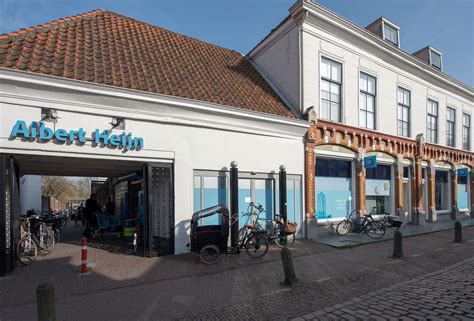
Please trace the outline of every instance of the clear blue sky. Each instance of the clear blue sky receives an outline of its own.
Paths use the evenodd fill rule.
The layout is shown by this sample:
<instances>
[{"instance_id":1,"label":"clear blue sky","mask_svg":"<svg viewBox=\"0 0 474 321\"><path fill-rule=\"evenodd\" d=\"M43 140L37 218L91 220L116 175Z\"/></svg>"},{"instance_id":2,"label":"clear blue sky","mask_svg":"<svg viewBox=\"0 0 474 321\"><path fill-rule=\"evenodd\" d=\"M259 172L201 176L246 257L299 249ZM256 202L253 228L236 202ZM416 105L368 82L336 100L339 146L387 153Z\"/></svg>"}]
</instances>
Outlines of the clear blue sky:
<instances>
[{"instance_id":1,"label":"clear blue sky","mask_svg":"<svg viewBox=\"0 0 474 321\"><path fill-rule=\"evenodd\" d=\"M52 20L96 9L107 9L212 43L241 52L246 53L288 14L288 9L296 0L116 0L0 0L0 33L10 32L21 28L48 22ZM317 0L318 3L364 27L377 18L383 16L397 23L401 28L401 45L403 50L411 53L429 44L444 53L444 68L446 73L469 85L474 87L474 0Z\"/></svg>"}]
</instances>

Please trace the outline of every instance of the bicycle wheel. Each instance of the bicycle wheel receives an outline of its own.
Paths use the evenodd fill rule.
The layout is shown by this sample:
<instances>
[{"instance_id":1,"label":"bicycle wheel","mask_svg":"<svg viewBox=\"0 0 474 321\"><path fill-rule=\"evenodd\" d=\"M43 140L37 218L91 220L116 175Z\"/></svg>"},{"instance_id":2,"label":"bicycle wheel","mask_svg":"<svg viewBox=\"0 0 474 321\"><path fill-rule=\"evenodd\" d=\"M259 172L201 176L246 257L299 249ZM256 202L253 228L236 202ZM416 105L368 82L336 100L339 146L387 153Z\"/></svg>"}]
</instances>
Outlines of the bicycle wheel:
<instances>
[{"instance_id":1,"label":"bicycle wheel","mask_svg":"<svg viewBox=\"0 0 474 321\"><path fill-rule=\"evenodd\" d=\"M336 233L341 236L347 235L352 229L352 222L346 219L340 222L339 222L336 228Z\"/></svg>"},{"instance_id":2,"label":"bicycle wheel","mask_svg":"<svg viewBox=\"0 0 474 321\"><path fill-rule=\"evenodd\" d=\"M32 264L36 259L37 253L37 247L35 242L30 238L22 238L19 242L17 248L17 258L19 262L23 265L27 266Z\"/></svg>"},{"instance_id":3,"label":"bicycle wheel","mask_svg":"<svg viewBox=\"0 0 474 321\"><path fill-rule=\"evenodd\" d=\"M365 233L370 237L374 239L378 239L384 236L386 232L386 226L379 222L369 222L365 227Z\"/></svg>"},{"instance_id":4,"label":"bicycle wheel","mask_svg":"<svg viewBox=\"0 0 474 321\"><path fill-rule=\"evenodd\" d=\"M279 237L275 238L275 243L278 247L282 248L284 247L288 247L288 248L292 247L294 243L296 238L294 233L292 234L288 234L283 237Z\"/></svg>"},{"instance_id":5,"label":"bicycle wheel","mask_svg":"<svg viewBox=\"0 0 474 321\"><path fill-rule=\"evenodd\" d=\"M269 246L268 240L265 234L258 235L256 234L251 233L248 236L245 246L246 251L249 256L253 258L261 258L267 253Z\"/></svg>"},{"instance_id":6,"label":"bicycle wheel","mask_svg":"<svg viewBox=\"0 0 474 321\"><path fill-rule=\"evenodd\" d=\"M200 252L200 259L202 263L207 264L213 264L217 262L218 261L220 252L218 247L217 246L212 244L208 244L203 247Z\"/></svg>"}]
</instances>

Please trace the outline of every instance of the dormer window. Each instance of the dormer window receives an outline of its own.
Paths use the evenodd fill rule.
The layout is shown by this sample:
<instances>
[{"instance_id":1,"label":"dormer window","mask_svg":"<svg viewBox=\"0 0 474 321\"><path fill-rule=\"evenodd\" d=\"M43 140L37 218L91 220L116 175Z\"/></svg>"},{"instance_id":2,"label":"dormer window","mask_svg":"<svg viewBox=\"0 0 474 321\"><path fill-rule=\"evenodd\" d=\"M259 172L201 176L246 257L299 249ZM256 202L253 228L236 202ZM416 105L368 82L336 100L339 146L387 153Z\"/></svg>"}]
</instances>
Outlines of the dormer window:
<instances>
[{"instance_id":1,"label":"dormer window","mask_svg":"<svg viewBox=\"0 0 474 321\"><path fill-rule=\"evenodd\" d=\"M442 70L441 57L441 55L432 50L430 50L430 62L431 66L432 66L438 69L438 70Z\"/></svg>"},{"instance_id":2,"label":"dormer window","mask_svg":"<svg viewBox=\"0 0 474 321\"><path fill-rule=\"evenodd\" d=\"M366 27L367 30L373 33L390 44L400 48L400 27L394 23L383 17L380 17Z\"/></svg>"},{"instance_id":3,"label":"dormer window","mask_svg":"<svg viewBox=\"0 0 474 321\"><path fill-rule=\"evenodd\" d=\"M383 21L383 39L398 47L399 45L398 34L398 30L390 25L385 21Z\"/></svg>"},{"instance_id":4,"label":"dormer window","mask_svg":"<svg viewBox=\"0 0 474 321\"><path fill-rule=\"evenodd\" d=\"M443 71L442 54L441 52L430 46L427 46L423 48L412 54L416 57L432 67L440 71Z\"/></svg>"}]
</instances>

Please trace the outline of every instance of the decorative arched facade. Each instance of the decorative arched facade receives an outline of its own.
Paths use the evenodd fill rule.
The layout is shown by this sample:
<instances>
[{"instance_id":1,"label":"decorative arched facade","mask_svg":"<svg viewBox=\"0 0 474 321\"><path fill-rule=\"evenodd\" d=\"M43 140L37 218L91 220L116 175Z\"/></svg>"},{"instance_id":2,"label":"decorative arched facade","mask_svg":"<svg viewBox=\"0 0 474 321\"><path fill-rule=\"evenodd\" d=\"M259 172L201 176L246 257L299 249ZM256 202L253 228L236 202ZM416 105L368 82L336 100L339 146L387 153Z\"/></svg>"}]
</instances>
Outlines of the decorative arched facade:
<instances>
[{"instance_id":1,"label":"decorative arched facade","mask_svg":"<svg viewBox=\"0 0 474 321\"><path fill-rule=\"evenodd\" d=\"M371 196L366 195L367 183L367 170L364 166L364 156L376 154L390 167L390 188L394 187L390 195L390 203L395 214L399 216L408 211L410 223L416 224L437 221L437 213L450 214L452 219L456 218L459 213L457 192L458 182L458 168L464 167L469 168L470 173L466 180L469 192L467 208L461 209L474 218L474 181L472 167L474 163L473 153L466 151L430 144L425 144L421 136L417 140L382 134L377 132L319 120L307 131L305 146L306 153L305 157L306 167L305 181L306 193L306 215L308 219L317 218L316 212L316 166L323 146L329 146L333 149L338 146L354 153L354 207L362 213L370 212L367 203ZM436 209L442 202L436 198L440 184L436 181L436 177L443 177L448 187L449 193L449 208ZM441 205L446 206L446 202Z\"/></svg>"}]
</instances>

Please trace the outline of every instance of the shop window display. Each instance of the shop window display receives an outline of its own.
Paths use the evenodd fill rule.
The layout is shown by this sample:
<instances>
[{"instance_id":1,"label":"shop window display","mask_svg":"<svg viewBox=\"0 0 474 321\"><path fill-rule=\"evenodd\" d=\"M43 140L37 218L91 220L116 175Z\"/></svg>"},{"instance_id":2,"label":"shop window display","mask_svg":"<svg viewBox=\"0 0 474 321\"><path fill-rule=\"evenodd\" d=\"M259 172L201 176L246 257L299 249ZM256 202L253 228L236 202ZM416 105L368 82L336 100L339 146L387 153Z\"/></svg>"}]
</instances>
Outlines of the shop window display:
<instances>
[{"instance_id":1,"label":"shop window display","mask_svg":"<svg viewBox=\"0 0 474 321\"><path fill-rule=\"evenodd\" d=\"M449 182L448 178L449 172L447 171L436 171L435 176L435 200L436 210L440 211L441 210L449 210L449 199L450 195L449 186Z\"/></svg>"},{"instance_id":2,"label":"shop window display","mask_svg":"<svg viewBox=\"0 0 474 321\"><path fill-rule=\"evenodd\" d=\"M375 207L376 211L376 214L390 214L391 210L392 200L391 171L391 166L383 165L378 165L377 168L369 169L366 170L366 207L369 212Z\"/></svg>"},{"instance_id":3,"label":"shop window display","mask_svg":"<svg viewBox=\"0 0 474 321\"><path fill-rule=\"evenodd\" d=\"M352 209L352 178L351 161L348 161L332 159L318 158L316 162L316 174L315 181L316 187L315 191L317 219L342 218L346 216Z\"/></svg>"},{"instance_id":4,"label":"shop window display","mask_svg":"<svg viewBox=\"0 0 474 321\"><path fill-rule=\"evenodd\" d=\"M469 209L468 201L469 199L469 195L468 186L467 181L468 183L468 177L459 177L458 175L457 188L457 192L458 208L461 209Z\"/></svg>"}]
</instances>

